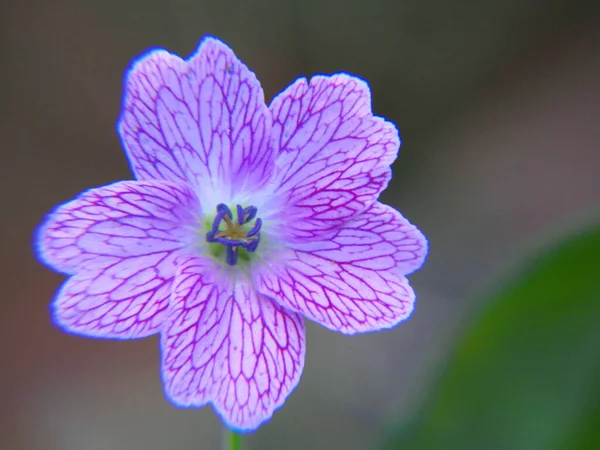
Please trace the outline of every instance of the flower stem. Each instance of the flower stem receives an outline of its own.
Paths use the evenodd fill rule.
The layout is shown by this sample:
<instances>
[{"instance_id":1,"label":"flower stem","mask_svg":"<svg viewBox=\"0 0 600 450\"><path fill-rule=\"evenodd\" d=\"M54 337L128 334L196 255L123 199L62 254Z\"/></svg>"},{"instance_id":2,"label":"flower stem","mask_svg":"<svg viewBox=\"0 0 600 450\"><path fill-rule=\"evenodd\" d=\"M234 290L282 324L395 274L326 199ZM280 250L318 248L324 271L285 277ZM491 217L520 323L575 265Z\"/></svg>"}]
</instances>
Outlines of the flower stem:
<instances>
[{"instance_id":1,"label":"flower stem","mask_svg":"<svg viewBox=\"0 0 600 450\"><path fill-rule=\"evenodd\" d=\"M223 450L242 450L242 435L230 430L225 427L224 434Z\"/></svg>"}]
</instances>

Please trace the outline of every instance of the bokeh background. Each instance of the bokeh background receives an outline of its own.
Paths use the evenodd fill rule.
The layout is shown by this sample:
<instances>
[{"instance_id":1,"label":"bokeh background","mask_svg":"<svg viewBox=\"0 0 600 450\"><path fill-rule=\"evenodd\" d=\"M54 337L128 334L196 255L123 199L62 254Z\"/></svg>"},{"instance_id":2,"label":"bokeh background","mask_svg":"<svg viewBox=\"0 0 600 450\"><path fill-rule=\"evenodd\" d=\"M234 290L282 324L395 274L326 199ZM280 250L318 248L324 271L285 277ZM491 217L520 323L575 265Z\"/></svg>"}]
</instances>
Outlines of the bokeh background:
<instances>
[{"instance_id":1,"label":"bokeh background","mask_svg":"<svg viewBox=\"0 0 600 450\"><path fill-rule=\"evenodd\" d=\"M422 270L411 277L419 299L412 319L390 331L347 338L310 324L305 372L298 388L274 418L246 440L250 449L374 449L400 424L413 423L415 411L422 411L475 312L484 307L491 291L526 258L554 240L598 222L600 206L600 2L564 0L491 0L469 1L420 0L186 1L5 0L1 6L0 143L0 448L8 450L139 450L218 449L221 433L220 423L211 409L177 410L162 396L157 338L126 342L88 340L64 334L50 323L48 303L63 279L37 263L31 244L35 227L52 207L88 188L131 177L115 128L121 102L123 75L131 60L155 45L187 57L206 33L225 40L262 81L268 101L299 76L344 71L359 75L371 83L374 111L399 125L403 143L391 185L382 197L420 227L430 240L430 257ZM554 345L549 341L538 348L542 354Z\"/></svg>"}]
</instances>

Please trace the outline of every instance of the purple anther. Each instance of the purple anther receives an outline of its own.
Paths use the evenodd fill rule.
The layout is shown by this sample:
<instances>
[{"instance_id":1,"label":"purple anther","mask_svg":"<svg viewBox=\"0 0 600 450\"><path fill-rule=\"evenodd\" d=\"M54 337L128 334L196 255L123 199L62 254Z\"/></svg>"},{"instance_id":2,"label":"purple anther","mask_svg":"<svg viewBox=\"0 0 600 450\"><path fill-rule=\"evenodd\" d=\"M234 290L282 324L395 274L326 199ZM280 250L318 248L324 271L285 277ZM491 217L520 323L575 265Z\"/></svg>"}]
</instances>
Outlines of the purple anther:
<instances>
[{"instance_id":1,"label":"purple anther","mask_svg":"<svg viewBox=\"0 0 600 450\"><path fill-rule=\"evenodd\" d=\"M241 226L242 225L244 224L244 209L241 205L237 204L236 206L237 210L237 214L238 222Z\"/></svg>"},{"instance_id":2,"label":"purple anther","mask_svg":"<svg viewBox=\"0 0 600 450\"><path fill-rule=\"evenodd\" d=\"M225 205L221 204L217 206L217 214L213 222L211 231L207 232L206 238L208 242L215 242L215 235L219 233L219 227L222 220L225 215L230 213L229 208Z\"/></svg>"},{"instance_id":3,"label":"purple anther","mask_svg":"<svg viewBox=\"0 0 600 450\"><path fill-rule=\"evenodd\" d=\"M233 217L231 210L226 204L221 203L217 205L217 212L220 213L221 211L225 211L225 214L229 216L230 218L234 218Z\"/></svg>"},{"instance_id":4,"label":"purple anther","mask_svg":"<svg viewBox=\"0 0 600 450\"><path fill-rule=\"evenodd\" d=\"M257 218L255 222L254 226L250 231L246 233L246 236L249 237L256 235L260 231L262 224L262 220L259 218Z\"/></svg>"},{"instance_id":5,"label":"purple anther","mask_svg":"<svg viewBox=\"0 0 600 450\"><path fill-rule=\"evenodd\" d=\"M227 246L226 253L226 261L229 265L234 266L237 262L238 253L237 252L237 248L232 246Z\"/></svg>"},{"instance_id":6,"label":"purple anther","mask_svg":"<svg viewBox=\"0 0 600 450\"><path fill-rule=\"evenodd\" d=\"M246 247L245 247L248 252L255 252L257 248L260 241L260 234L257 234L255 238L248 243L247 243Z\"/></svg>"},{"instance_id":7,"label":"purple anther","mask_svg":"<svg viewBox=\"0 0 600 450\"><path fill-rule=\"evenodd\" d=\"M257 208L253 206L250 206L243 209L243 220L242 224L248 223L249 222L255 218L257 213Z\"/></svg>"}]
</instances>

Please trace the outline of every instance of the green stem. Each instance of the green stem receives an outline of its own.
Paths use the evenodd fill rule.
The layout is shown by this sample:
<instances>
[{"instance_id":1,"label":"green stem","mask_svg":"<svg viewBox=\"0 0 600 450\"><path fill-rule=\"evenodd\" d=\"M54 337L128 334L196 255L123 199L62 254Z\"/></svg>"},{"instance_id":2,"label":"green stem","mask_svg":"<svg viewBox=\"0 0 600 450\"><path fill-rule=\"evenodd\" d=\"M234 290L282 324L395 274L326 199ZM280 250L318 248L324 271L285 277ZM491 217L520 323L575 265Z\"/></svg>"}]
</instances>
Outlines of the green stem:
<instances>
[{"instance_id":1,"label":"green stem","mask_svg":"<svg viewBox=\"0 0 600 450\"><path fill-rule=\"evenodd\" d=\"M242 435L230 430L226 428L224 435L224 443L223 450L242 450Z\"/></svg>"}]
</instances>

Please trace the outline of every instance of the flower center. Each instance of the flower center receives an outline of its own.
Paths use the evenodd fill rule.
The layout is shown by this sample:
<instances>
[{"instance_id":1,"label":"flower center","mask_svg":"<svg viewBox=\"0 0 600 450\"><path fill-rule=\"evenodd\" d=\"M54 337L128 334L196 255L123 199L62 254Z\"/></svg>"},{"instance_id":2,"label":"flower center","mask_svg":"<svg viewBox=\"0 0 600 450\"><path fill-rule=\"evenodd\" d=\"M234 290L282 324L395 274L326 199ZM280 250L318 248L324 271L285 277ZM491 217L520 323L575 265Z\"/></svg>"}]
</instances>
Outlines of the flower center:
<instances>
[{"instance_id":1,"label":"flower center","mask_svg":"<svg viewBox=\"0 0 600 450\"><path fill-rule=\"evenodd\" d=\"M212 224L212 228L206 235L206 240L210 243L219 243L226 247L226 260L229 265L235 265L238 260L238 250L240 247L254 253L258 246L260 239L260 231L262 224L261 218L256 218L254 225L251 229L248 223L255 219L257 212L257 208L253 206L244 208L236 204L237 220L235 220L231 210L226 204L219 204L217 207L217 214Z\"/></svg>"}]
</instances>

